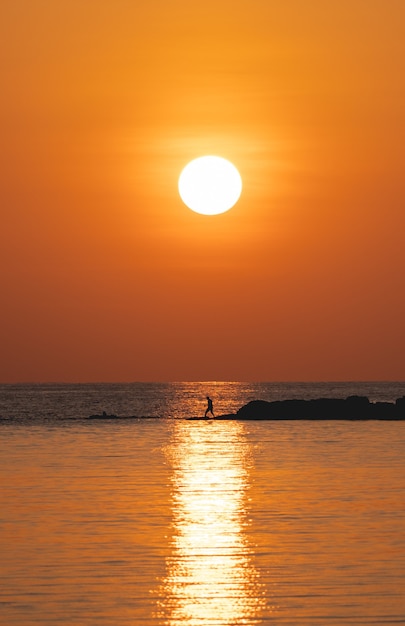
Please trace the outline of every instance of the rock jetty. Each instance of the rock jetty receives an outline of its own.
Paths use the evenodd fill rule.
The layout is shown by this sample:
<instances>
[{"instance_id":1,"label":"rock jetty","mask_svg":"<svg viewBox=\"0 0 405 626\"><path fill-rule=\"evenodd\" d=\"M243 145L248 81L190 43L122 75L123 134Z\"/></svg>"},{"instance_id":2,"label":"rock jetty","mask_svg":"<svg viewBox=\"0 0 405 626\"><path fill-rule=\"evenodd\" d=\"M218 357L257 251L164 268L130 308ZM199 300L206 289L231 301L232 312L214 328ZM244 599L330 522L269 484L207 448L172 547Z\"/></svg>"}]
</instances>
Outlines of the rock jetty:
<instances>
[{"instance_id":1,"label":"rock jetty","mask_svg":"<svg viewBox=\"0 0 405 626\"><path fill-rule=\"evenodd\" d=\"M381 420L394 421L405 420L405 395L394 402L371 402L367 397L354 395L345 399L335 398L322 398L305 400L301 399L295 399L272 401L254 400L243 406L234 414L219 415L215 417L189 417L188 420L204 420L208 421L225 420L365 420ZM89 416L88 419L97 420L123 420L160 419L152 416L120 416L104 413Z\"/></svg>"},{"instance_id":2,"label":"rock jetty","mask_svg":"<svg viewBox=\"0 0 405 626\"><path fill-rule=\"evenodd\" d=\"M368 398L363 396L351 396L345 399L329 398L323 398L306 400L296 399L269 402L260 400L254 400L245 405L238 410L235 417L242 420L367 420L405 420L405 396L393 402L370 402Z\"/></svg>"},{"instance_id":3,"label":"rock jetty","mask_svg":"<svg viewBox=\"0 0 405 626\"><path fill-rule=\"evenodd\" d=\"M151 419L157 419L152 417L146 416L120 416L113 414L108 414L105 412L101 413L103 414L97 414L91 415L86 419L97 420L128 420Z\"/></svg>"}]
</instances>

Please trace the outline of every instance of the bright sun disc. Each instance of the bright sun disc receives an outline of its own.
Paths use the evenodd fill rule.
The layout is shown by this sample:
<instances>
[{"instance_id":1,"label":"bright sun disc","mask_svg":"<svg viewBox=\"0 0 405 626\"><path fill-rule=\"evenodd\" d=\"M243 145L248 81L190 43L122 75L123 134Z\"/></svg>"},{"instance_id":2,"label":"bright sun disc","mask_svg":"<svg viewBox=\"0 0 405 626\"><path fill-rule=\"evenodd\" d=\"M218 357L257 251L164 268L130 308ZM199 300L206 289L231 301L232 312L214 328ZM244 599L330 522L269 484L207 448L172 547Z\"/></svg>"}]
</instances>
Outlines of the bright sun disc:
<instances>
[{"instance_id":1,"label":"bright sun disc","mask_svg":"<svg viewBox=\"0 0 405 626\"><path fill-rule=\"evenodd\" d=\"M206 215L216 215L227 211L235 205L241 195L242 187L242 182L239 172L233 164L224 158L216 156L204 156L195 159L187 164L179 176L178 187L180 196L186 206L195 212Z\"/></svg>"}]
</instances>

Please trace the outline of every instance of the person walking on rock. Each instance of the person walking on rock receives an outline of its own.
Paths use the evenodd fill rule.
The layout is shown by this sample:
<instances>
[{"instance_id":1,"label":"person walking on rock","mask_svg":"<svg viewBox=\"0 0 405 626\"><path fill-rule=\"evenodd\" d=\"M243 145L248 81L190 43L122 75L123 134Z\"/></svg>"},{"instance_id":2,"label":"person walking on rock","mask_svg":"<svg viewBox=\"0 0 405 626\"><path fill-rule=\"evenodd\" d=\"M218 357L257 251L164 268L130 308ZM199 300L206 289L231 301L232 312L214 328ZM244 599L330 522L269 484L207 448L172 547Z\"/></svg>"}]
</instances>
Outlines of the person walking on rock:
<instances>
[{"instance_id":1,"label":"person walking on rock","mask_svg":"<svg viewBox=\"0 0 405 626\"><path fill-rule=\"evenodd\" d=\"M213 410L213 402L210 397L207 396L207 400L208 404L207 408L205 412L205 417L207 417L207 413L211 413L212 417L215 417Z\"/></svg>"}]
</instances>

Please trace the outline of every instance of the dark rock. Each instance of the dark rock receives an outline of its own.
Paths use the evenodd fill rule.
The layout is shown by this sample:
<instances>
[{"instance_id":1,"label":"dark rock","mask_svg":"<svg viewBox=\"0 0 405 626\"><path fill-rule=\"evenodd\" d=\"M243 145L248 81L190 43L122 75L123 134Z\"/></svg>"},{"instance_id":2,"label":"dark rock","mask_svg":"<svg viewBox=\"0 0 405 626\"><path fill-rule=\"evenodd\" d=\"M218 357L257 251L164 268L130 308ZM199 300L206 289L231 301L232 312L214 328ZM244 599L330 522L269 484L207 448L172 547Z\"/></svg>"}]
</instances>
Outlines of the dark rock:
<instances>
[{"instance_id":1,"label":"dark rock","mask_svg":"<svg viewBox=\"0 0 405 626\"><path fill-rule=\"evenodd\" d=\"M248 403L240 408L237 412L237 417L241 419L268 419L271 412L271 406L275 404L267 401L257 400L253 400ZM271 413L274 414L274 411Z\"/></svg>"},{"instance_id":2,"label":"dark rock","mask_svg":"<svg viewBox=\"0 0 405 626\"><path fill-rule=\"evenodd\" d=\"M250 420L295 420L299 419L320 420L354 420L385 419L390 420L405 419L405 397L398 399L395 403L383 402L370 403L369 398L362 396L351 396L345 399L329 398L323 398L307 400L287 400L270 402L259 400L252 401L239 409L236 415L237 419Z\"/></svg>"},{"instance_id":3,"label":"dark rock","mask_svg":"<svg viewBox=\"0 0 405 626\"><path fill-rule=\"evenodd\" d=\"M395 403L395 405L397 409L398 414L402 415L405 419L405 396L402 397L397 399Z\"/></svg>"},{"instance_id":4,"label":"dark rock","mask_svg":"<svg viewBox=\"0 0 405 626\"><path fill-rule=\"evenodd\" d=\"M216 416L215 419L218 420L233 420L237 417L236 416L235 414L221 414L223 415Z\"/></svg>"},{"instance_id":5,"label":"dark rock","mask_svg":"<svg viewBox=\"0 0 405 626\"><path fill-rule=\"evenodd\" d=\"M387 402L376 402L370 405L371 411L370 411L372 419L396 419L398 414L396 404Z\"/></svg>"}]
</instances>

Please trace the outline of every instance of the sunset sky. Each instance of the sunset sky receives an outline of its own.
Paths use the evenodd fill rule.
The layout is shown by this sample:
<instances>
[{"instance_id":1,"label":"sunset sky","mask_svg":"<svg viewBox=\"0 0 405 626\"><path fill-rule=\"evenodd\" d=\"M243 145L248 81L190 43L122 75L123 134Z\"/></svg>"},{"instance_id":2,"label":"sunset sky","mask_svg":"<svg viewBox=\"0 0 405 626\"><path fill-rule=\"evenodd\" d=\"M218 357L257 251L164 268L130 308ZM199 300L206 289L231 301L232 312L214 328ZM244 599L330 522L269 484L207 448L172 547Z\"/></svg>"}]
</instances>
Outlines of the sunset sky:
<instances>
[{"instance_id":1,"label":"sunset sky","mask_svg":"<svg viewBox=\"0 0 405 626\"><path fill-rule=\"evenodd\" d=\"M1 341L0 382L234 380L248 381L405 380L405 0L98 0L3 0L0 12L2 96L0 100L1 148ZM178 175L189 160L205 154L220 155L235 163L243 179L243 194L234 208L220 216L201 216L188 209L180 199L177 187Z\"/></svg>"}]
</instances>

